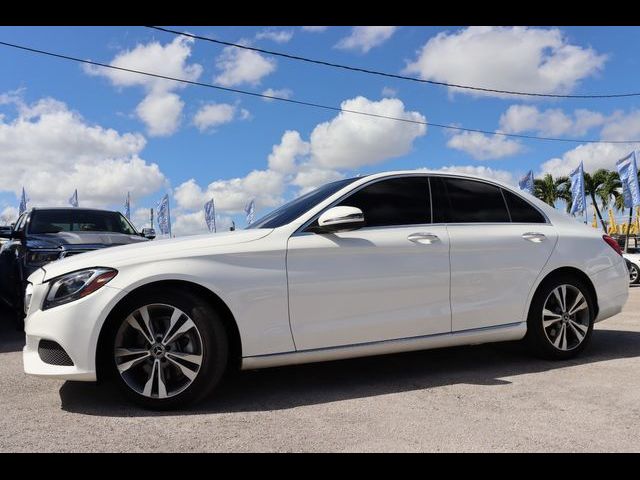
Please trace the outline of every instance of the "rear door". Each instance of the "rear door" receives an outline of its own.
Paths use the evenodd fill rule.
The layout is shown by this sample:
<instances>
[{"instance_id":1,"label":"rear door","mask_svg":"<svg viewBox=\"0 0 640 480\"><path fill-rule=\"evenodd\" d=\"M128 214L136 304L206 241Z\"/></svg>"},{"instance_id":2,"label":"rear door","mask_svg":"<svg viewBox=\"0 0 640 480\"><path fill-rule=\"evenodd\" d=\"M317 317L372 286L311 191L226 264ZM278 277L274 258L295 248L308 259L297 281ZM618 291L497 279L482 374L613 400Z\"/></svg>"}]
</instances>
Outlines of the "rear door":
<instances>
[{"instance_id":1,"label":"rear door","mask_svg":"<svg viewBox=\"0 0 640 480\"><path fill-rule=\"evenodd\" d=\"M557 240L556 230L539 210L527 202L523 197L491 183L471 179L448 177L433 177L432 182L432 194L434 198L434 209L438 209L439 220L446 221L450 240L452 331L460 331L524 321L527 298L536 279L552 253Z\"/></svg>"}]
</instances>

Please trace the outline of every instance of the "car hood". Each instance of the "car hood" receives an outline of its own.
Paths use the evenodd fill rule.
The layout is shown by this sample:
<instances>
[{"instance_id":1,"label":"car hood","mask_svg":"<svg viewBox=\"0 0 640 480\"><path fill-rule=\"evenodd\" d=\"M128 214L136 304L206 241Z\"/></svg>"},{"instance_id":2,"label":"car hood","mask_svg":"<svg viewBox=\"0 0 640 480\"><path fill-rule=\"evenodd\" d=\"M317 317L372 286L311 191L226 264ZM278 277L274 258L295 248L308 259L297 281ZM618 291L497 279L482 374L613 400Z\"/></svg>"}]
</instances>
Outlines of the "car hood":
<instances>
[{"instance_id":1,"label":"car hood","mask_svg":"<svg viewBox=\"0 0 640 480\"><path fill-rule=\"evenodd\" d=\"M135 264L188 256L190 252L217 247L222 247L254 241L264 237L273 231L273 229L250 229L243 230L159 240L113 247L80 254L46 264L43 268L45 274L43 281L77 270L98 266L118 268L123 265Z\"/></svg>"},{"instance_id":2,"label":"car hood","mask_svg":"<svg viewBox=\"0 0 640 480\"><path fill-rule=\"evenodd\" d=\"M98 247L103 247L128 244L149 241L145 238L137 235L132 235L110 232L61 232L57 233L35 234L28 234L27 248L58 248L64 246L80 247L85 245Z\"/></svg>"}]
</instances>

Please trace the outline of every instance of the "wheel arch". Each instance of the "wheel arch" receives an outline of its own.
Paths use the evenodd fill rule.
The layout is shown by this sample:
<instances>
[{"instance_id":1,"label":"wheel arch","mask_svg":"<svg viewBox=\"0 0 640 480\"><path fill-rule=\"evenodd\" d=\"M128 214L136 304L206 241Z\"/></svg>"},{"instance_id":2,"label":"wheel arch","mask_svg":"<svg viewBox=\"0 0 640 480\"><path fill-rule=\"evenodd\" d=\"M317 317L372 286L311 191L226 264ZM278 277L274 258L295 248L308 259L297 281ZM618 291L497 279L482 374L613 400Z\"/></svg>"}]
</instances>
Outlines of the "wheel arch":
<instances>
[{"instance_id":1,"label":"wheel arch","mask_svg":"<svg viewBox=\"0 0 640 480\"><path fill-rule=\"evenodd\" d=\"M575 277L585 283L592 297L595 307L595 311L594 318L597 318L599 313L598 296L594 285L588 275L578 268L569 266L562 266L564 267L559 267L547 273L538 284L535 289L529 303L529 308L531 308L531 304L541 287L548 281L556 277L564 275L570 275Z\"/></svg>"},{"instance_id":2,"label":"wheel arch","mask_svg":"<svg viewBox=\"0 0 640 480\"><path fill-rule=\"evenodd\" d=\"M105 345L108 335L109 327L115 317L124 314L123 307L129 299L145 291L161 288L168 288L185 290L202 298L220 313L229 338L230 368L238 369L240 365L242 356L242 345L241 338L235 317L226 303L214 292L203 286L196 283L184 280L159 280L139 286L126 294L111 310L101 328L96 349L96 371L98 382L104 377L107 370L105 362L109 359L105 354Z\"/></svg>"}]
</instances>

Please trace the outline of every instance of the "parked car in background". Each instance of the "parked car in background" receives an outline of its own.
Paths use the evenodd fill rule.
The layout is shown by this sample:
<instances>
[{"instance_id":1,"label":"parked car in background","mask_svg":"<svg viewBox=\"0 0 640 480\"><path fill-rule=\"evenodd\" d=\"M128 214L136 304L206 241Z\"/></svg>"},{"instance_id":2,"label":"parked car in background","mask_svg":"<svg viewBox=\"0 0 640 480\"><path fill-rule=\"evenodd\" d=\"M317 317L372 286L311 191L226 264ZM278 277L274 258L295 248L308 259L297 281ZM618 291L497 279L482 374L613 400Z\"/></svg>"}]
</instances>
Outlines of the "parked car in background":
<instances>
[{"instance_id":1,"label":"parked car in background","mask_svg":"<svg viewBox=\"0 0 640 480\"><path fill-rule=\"evenodd\" d=\"M627 266L629 271L630 284L636 284L640 283L640 249L632 249L630 248L628 253L622 254L627 262Z\"/></svg>"},{"instance_id":2,"label":"parked car in background","mask_svg":"<svg viewBox=\"0 0 640 480\"><path fill-rule=\"evenodd\" d=\"M12 226L0 226L0 250L4 244L8 242L12 228Z\"/></svg>"},{"instance_id":3,"label":"parked car in background","mask_svg":"<svg viewBox=\"0 0 640 480\"><path fill-rule=\"evenodd\" d=\"M28 276L47 263L90 251L120 245L143 242L156 236L152 229L144 229L141 234L120 212L82 208L34 208L20 216L12 229L0 232L6 243L0 251L0 298L14 308L20 320L22 319L24 291Z\"/></svg>"},{"instance_id":4,"label":"parked car in background","mask_svg":"<svg viewBox=\"0 0 640 480\"><path fill-rule=\"evenodd\" d=\"M26 345L22 355L26 374L80 381L110 378L132 399L150 408L174 408L202 398L214 389L229 365L252 369L450 346L525 339L536 355L558 360L573 358L587 346L595 323L620 312L628 296L628 274L618 244L611 238L505 183L465 175L408 171L386 173L346 179L324 185L271 212L245 230L157 241L149 245L132 245L85 254L48 264L30 276L25 298L28 313L25 321Z\"/></svg>"}]
</instances>

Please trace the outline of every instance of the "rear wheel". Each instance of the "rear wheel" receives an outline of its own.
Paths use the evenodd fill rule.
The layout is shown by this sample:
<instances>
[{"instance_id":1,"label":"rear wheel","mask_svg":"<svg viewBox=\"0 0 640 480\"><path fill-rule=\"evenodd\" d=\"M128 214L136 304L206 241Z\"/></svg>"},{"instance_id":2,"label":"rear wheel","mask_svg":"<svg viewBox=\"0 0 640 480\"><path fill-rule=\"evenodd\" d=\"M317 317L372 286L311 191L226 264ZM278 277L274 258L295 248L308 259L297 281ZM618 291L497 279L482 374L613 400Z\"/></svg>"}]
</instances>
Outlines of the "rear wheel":
<instances>
[{"instance_id":1,"label":"rear wheel","mask_svg":"<svg viewBox=\"0 0 640 480\"><path fill-rule=\"evenodd\" d=\"M111 325L110 340L107 347L112 374L121 388L128 397L142 406L155 409L172 409L201 399L214 389L226 369L228 357L228 344L225 328L216 311L206 302L189 292L178 290L163 290L138 295L124 307Z\"/></svg>"},{"instance_id":2,"label":"rear wheel","mask_svg":"<svg viewBox=\"0 0 640 480\"><path fill-rule=\"evenodd\" d=\"M532 302L529 313L526 340L535 354L544 358L555 359L566 359L574 357L585 348L591 337L595 312L595 305L589 288L579 279L567 275L556 277L546 281L540 286Z\"/></svg>"}]
</instances>

